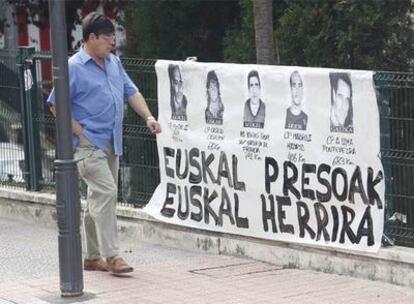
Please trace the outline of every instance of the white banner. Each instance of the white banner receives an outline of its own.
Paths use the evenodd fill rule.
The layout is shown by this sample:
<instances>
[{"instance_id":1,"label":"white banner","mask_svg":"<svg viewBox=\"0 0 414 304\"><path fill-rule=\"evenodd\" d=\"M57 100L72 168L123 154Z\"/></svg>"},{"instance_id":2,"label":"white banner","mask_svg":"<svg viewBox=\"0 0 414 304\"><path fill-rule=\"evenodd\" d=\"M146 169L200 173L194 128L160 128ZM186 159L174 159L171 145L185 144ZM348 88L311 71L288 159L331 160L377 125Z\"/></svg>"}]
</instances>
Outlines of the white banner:
<instances>
[{"instance_id":1,"label":"white banner","mask_svg":"<svg viewBox=\"0 0 414 304\"><path fill-rule=\"evenodd\" d=\"M157 136L161 182L151 200L144 210L161 221L202 229L268 239L366 251L377 251L381 243L384 214L384 181L382 165L379 157L380 145L379 116L373 84L373 74L369 71L340 70L315 68L165 61L157 61L156 68L158 84L159 119L163 132Z\"/></svg>"}]
</instances>

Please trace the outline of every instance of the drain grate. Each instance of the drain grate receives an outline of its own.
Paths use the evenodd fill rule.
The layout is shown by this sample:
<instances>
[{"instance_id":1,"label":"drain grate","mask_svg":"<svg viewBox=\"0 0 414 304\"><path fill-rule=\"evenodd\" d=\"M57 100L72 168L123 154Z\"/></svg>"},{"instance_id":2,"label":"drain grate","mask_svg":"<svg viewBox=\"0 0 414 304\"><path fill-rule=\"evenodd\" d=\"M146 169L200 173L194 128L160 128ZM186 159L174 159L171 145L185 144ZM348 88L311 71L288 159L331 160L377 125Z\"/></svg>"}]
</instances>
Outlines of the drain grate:
<instances>
[{"instance_id":1,"label":"drain grate","mask_svg":"<svg viewBox=\"0 0 414 304\"><path fill-rule=\"evenodd\" d=\"M207 268L202 269L190 270L191 273L208 276L214 278L226 278L239 276L252 275L257 275L266 273L273 272L284 269L283 266L274 265L262 262L247 262L245 263L229 264L215 267Z\"/></svg>"}]
</instances>

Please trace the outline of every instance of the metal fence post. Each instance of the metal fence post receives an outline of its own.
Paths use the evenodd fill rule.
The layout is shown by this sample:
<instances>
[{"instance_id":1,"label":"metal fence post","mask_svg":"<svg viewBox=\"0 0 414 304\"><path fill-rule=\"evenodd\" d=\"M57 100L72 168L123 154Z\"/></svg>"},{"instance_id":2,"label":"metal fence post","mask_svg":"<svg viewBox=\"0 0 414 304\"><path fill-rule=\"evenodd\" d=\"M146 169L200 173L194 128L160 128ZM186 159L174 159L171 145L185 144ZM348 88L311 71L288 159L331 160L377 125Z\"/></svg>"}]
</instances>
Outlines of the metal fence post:
<instances>
[{"instance_id":1,"label":"metal fence post","mask_svg":"<svg viewBox=\"0 0 414 304\"><path fill-rule=\"evenodd\" d=\"M37 116L36 92L37 90L36 77L36 69L32 59L35 51L34 47L19 47L19 50L17 60L17 64L19 71L20 95L21 102L23 131L23 139L25 158L25 169L23 173L27 190L37 191L40 190L41 168L40 137L38 125L33 118Z\"/></svg>"},{"instance_id":2,"label":"metal fence post","mask_svg":"<svg viewBox=\"0 0 414 304\"><path fill-rule=\"evenodd\" d=\"M22 132L24 152L25 157L24 160L24 164L23 177L25 181L27 190L31 189L30 167L30 163L29 158L30 152L28 143L28 139L27 122L25 118L27 116L26 112L25 91L25 81L24 72L26 68L26 64L25 62L29 52L29 48L23 47L19 47L18 51L17 62L19 82L20 93L20 97L22 121Z\"/></svg>"},{"instance_id":3,"label":"metal fence post","mask_svg":"<svg viewBox=\"0 0 414 304\"><path fill-rule=\"evenodd\" d=\"M374 72L374 85L377 97L377 101L380 117L380 138L381 160L383 165L385 182L384 223L384 230L382 242L384 246L394 245L394 241L388 237L389 224L387 221L391 216L394 209L392 199L390 199L390 195L392 192L392 181L391 179L392 175L390 162L384 156L390 149L390 142L391 138L390 129L390 121L386 118L390 116L390 102L387 90L384 89L384 82L381 78L381 72Z\"/></svg>"},{"instance_id":4,"label":"metal fence post","mask_svg":"<svg viewBox=\"0 0 414 304\"><path fill-rule=\"evenodd\" d=\"M27 92L26 105L27 103L27 115L30 153L30 169L32 173L31 176L31 190L35 191L39 191L41 188L40 182L42 178L42 170L41 147L40 141L39 118L38 100L37 96L38 92L37 77L37 68L34 60L30 60L30 71L31 75L33 84Z\"/></svg>"}]
</instances>

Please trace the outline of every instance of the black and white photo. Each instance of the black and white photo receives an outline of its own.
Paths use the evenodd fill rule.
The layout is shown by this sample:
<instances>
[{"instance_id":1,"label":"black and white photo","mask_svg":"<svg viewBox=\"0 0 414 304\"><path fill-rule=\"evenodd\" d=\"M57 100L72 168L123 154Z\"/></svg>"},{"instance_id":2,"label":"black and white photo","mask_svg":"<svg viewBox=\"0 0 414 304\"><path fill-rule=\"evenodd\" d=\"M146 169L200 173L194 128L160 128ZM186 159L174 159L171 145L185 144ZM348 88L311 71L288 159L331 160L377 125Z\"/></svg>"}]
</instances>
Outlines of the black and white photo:
<instances>
[{"instance_id":1,"label":"black and white photo","mask_svg":"<svg viewBox=\"0 0 414 304\"><path fill-rule=\"evenodd\" d=\"M349 73L335 72L329 73L331 88L331 103L330 124L330 128L331 132L353 133L353 116L352 93L352 85Z\"/></svg>"},{"instance_id":2,"label":"black and white photo","mask_svg":"<svg viewBox=\"0 0 414 304\"><path fill-rule=\"evenodd\" d=\"M220 84L216 73L214 70L210 70L207 75L206 87L207 93L207 106L205 110L205 119L207 124L223 125L223 120L224 106L222 102L220 90Z\"/></svg>"},{"instance_id":3,"label":"black and white photo","mask_svg":"<svg viewBox=\"0 0 414 304\"><path fill-rule=\"evenodd\" d=\"M298 71L294 71L291 75L290 80L291 104L286 112L285 129L304 130L307 128L308 116L302 109L303 103L303 82L301 77Z\"/></svg>"},{"instance_id":4,"label":"black and white photo","mask_svg":"<svg viewBox=\"0 0 414 304\"><path fill-rule=\"evenodd\" d=\"M261 84L259 75L256 70L253 70L248 73L247 80L248 89L249 95L249 99L245 102L244 111L244 127L257 128L263 128L265 120L266 112L266 107L264 102L260 99L261 93Z\"/></svg>"},{"instance_id":5,"label":"black and white photo","mask_svg":"<svg viewBox=\"0 0 414 304\"><path fill-rule=\"evenodd\" d=\"M171 64L168 67L169 78L170 82L170 93L171 115L171 119L176 120L187 121L187 99L183 92L183 82L181 73L179 65Z\"/></svg>"}]
</instances>

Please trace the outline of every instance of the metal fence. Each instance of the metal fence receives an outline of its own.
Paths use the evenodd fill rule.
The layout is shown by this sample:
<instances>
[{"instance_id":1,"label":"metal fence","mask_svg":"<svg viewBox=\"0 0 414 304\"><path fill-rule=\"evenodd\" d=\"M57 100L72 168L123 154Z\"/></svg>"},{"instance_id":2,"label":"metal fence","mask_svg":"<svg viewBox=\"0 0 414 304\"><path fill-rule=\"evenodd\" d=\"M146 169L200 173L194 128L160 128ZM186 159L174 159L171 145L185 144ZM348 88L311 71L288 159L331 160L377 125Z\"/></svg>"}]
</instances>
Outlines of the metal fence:
<instances>
[{"instance_id":1,"label":"metal fence","mask_svg":"<svg viewBox=\"0 0 414 304\"><path fill-rule=\"evenodd\" d=\"M386 224L386 234L396 241L397 244L414 247L414 73L406 73L376 72L374 78L377 91L378 103L380 111L381 135L381 155L385 173L386 189L386 212L385 216Z\"/></svg>"},{"instance_id":2,"label":"metal fence","mask_svg":"<svg viewBox=\"0 0 414 304\"><path fill-rule=\"evenodd\" d=\"M4 50L0 50L0 185L10 187L19 187L24 184L24 179L23 175L24 167L24 157L22 131L22 121L20 99L20 83L18 70L16 64L16 52Z\"/></svg>"},{"instance_id":3,"label":"metal fence","mask_svg":"<svg viewBox=\"0 0 414 304\"><path fill-rule=\"evenodd\" d=\"M35 53L33 49L21 48L16 59L16 54L0 51L0 115L2 119L0 125L0 185L8 187L25 187L32 190L44 189L53 191L55 184L53 162L55 158L55 119L44 102L52 87L50 66L51 56L47 53ZM385 172L386 186L386 234L401 245L414 247L414 73L376 72L374 76L380 112L381 134L381 154ZM124 154L121 159L120 167L119 198L120 203L136 206L141 206L147 203L159 181L158 158L155 137L148 132L144 121L135 114L132 109L126 108L124 124ZM123 58L122 62L127 72L143 93L153 113L157 116L157 83L154 66L155 60L142 60L131 58Z\"/></svg>"}]
</instances>

